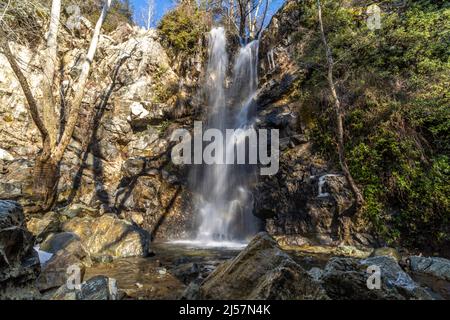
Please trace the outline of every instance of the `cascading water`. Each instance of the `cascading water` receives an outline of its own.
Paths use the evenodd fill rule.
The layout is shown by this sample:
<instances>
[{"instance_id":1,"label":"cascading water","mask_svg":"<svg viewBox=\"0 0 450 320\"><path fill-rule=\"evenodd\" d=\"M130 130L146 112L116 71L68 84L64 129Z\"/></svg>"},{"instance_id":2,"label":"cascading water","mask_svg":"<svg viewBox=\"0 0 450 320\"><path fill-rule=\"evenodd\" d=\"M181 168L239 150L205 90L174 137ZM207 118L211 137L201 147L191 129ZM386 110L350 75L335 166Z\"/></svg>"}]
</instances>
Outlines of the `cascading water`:
<instances>
[{"instance_id":1,"label":"cascading water","mask_svg":"<svg viewBox=\"0 0 450 320\"><path fill-rule=\"evenodd\" d=\"M255 165L245 164L211 164L195 168L192 178L192 186L197 196L195 200L196 209L199 214L200 221L195 242L203 246L232 246L238 243L244 243L247 237L253 235L257 230L257 220L253 215L253 198L250 190L251 186L256 180ZM234 139L227 139L227 143L218 152L225 157L235 157L235 151L239 144L247 144L246 138L248 131L254 129L255 97L258 83L257 74L258 41L254 41L241 48L234 62L232 83L229 89L226 85L228 62L226 38L224 27L213 28L210 33L209 42L209 59L207 69L207 77L205 87L208 105L208 117L203 129L215 129L220 130L225 138L227 129L235 129Z\"/></svg>"}]
</instances>

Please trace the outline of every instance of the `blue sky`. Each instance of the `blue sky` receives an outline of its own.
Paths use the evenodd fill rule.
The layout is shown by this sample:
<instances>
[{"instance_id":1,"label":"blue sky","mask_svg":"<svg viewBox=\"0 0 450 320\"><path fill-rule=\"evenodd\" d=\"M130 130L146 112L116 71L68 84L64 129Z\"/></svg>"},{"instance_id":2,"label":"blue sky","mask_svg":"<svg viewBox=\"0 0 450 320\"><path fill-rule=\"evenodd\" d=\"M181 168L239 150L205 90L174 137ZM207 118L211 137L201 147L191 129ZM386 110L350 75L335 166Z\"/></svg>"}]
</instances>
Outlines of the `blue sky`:
<instances>
[{"instance_id":1,"label":"blue sky","mask_svg":"<svg viewBox=\"0 0 450 320\"><path fill-rule=\"evenodd\" d=\"M155 23L157 23L165 13L173 7L176 1L170 0L155 0ZM131 0L134 9L135 19L136 22L141 23L142 19L142 12L146 5L146 0ZM271 17L281 6L285 0L271 0L271 7L269 13ZM268 17L267 22L271 19Z\"/></svg>"}]
</instances>

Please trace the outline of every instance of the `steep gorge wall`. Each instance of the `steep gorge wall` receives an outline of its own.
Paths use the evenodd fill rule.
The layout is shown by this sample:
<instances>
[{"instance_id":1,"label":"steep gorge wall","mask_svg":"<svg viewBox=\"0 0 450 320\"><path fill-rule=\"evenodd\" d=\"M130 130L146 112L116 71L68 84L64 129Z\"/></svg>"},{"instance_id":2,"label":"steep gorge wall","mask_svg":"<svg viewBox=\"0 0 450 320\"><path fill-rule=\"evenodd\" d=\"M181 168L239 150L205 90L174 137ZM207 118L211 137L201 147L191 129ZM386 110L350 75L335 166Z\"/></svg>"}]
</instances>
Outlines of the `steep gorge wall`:
<instances>
[{"instance_id":1,"label":"steep gorge wall","mask_svg":"<svg viewBox=\"0 0 450 320\"><path fill-rule=\"evenodd\" d=\"M343 176L336 167L313 150L308 123L308 114L303 112L304 107L294 94L299 91L299 84L310 75L312 66L302 62L301 57L304 53L305 42L299 42L294 37L299 31L307 35L312 31L303 27L300 22L301 11L297 9L298 1L288 1L274 17L262 36L260 54L260 76L261 87L258 98L259 117L260 127L280 129L280 172L274 176L261 178L255 193L256 197L255 214L266 220L266 229L273 235L286 244L299 245L311 243L328 244L350 243L367 245L374 243L373 237L367 232L356 227L359 223L354 211L352 195Z\"/></svg>"},{"instance_id":2,"label":"steep gorge wall","mask_svg":"<svg viewBox=\"0 0 450 320\"><path fill-rule=\"evenodd\" d=\"M170 160L170 136L174 129L182 127L191 129L193 121L204 114L201 99L202 70L204 66L203 55L199 53L184 61L170 59L156 31L146 31L123 24L115 31L102 37L77 128L62 164L57 211L72 212L83 215L114 213L142 226L157 239L188 237L196 222L187 185L189 168L173 166ZM332 166L314 153L306 131L304 117L300 115L298 102L291 96L299 79L308 76L308 66L299 65L296 58L302 50L302 45L292 40L292 36L298 29L298 11L292 9L293 1L289 1L275 16L261 39L260 58L260 88L258 98L259 127L279 129L281 134L280 172L276 176L261 178L255 192L255 214L265 221L266 229L273 235L290 244L316 243L335 244L344 241L368 244L367 235L352 233L351 196L342 175L323 177L334 172ZM19 200L24 207L33 203L31 195L31 181L34 158L40 146L39 136L28 114L20 87L4 57L0 57L2 77L0 103L0 147L9 154L1 162L0 198ZM63 54L63 75L60 80L65 88L77 75L77 62L83 55L81 48L87 43L88 37L63 34L64 42L60 49ZM26 73L35 94L39 95L40 72L36 63L39 59L39 52L14 44L14 49L28 68ZM321 191L324 197L318 192L321 176L323 181Z\"/></svg>"},{"instance_id":3,"label":"steep gorge wall","mask_svg":"<svg viewBox=\"0 0 450 320\"><path fill-rule=\"evenodd\" d=\"M174 129L187 124L194 109L191 99L187 98L186 87L179 83L191 85L197 75L193 71L189 75L191 79L181 79L172 68L172 63L161 44L155 30L147 31L124 24L112 33L102 36L83 104L79 122L61 166L61 178L58 187L59 194L57 210L71 210L72 206L94 208L99 214L116 213L143 226L155 236L180 236L189 230L190 212L184 185L185 174L178 172L182 169L172 167L170 161L170 134ZM25 208L33 203L31 192L32 171L35 156L41 145L39 135L28 113L22 91L5 58L0 56L1 73L0 82L0 147L2 151L0 162L0 199L19 200ZM76 78L80 61L89 37L75 36L64 33L60 52L63 57L60 81L65 91ZM42 77L38 62L42 58L40 52L17 44L12 44L13 49L18 55L34 94L39 99L39 84ZM64 115L69 105L58 110L64 124Z\"/></svg>"}]
</instances>

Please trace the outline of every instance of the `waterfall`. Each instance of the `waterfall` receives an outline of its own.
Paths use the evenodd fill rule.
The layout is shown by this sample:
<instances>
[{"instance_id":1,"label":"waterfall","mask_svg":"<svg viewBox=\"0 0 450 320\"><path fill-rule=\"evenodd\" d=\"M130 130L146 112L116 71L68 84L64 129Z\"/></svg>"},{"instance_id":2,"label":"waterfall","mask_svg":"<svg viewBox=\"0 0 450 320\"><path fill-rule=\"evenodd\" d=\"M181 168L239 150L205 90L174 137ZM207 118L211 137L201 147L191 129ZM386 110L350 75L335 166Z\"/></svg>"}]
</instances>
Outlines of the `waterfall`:
<instances>
[{"instance_id":1,"label":"waterfall","mask_svg":"<svg viewBox=\"0 0 450 320\"><path fill-rule=\"evenodd\" d=\"M203 126L203 130L213 128L221 131L225 137L227 129L235 129L234 139L228 139L220 153L225 156L235 157L235 149L240 144L246 144L249 133L254 127L256 109L255 98L258 82L257 68L258 60L258 41L254 41L240 48L233 65L231 86L227 86L227 73L229 66L225 29L220 26L211 30L209 37L209 57L206 76L205 91L208 106L206 122ZM250 186L256 182L256 165L244 164L213 164L196 167L191 183L196 195L195 202L195 207L199 215L199 224L195 241L204 246L225 246L230 243L243 242L257 231L257 220L253 215L253 198Z\"/></svg>"}]
</instances>

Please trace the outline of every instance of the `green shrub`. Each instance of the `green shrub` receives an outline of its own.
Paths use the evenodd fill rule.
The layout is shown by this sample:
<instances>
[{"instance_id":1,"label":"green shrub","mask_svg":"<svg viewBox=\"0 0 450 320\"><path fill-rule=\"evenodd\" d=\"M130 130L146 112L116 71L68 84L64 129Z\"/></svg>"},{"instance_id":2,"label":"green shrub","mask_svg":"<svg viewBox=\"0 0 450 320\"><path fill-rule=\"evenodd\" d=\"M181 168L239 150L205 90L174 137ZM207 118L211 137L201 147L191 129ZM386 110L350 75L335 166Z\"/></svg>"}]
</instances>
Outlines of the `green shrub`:
<instances>
[{"instance_id":1,"label":"green shrub","mask_svg":"<svg viewBox=\"0 0 450 320\"><path fill-rule=\"evenodd\" d=\"M327 37L335 60L335 79L345 112L345 129L346 151L351 173L363 190L366 202L363 214L370 221L377 232L386 242L421 247L430 246L436 248L450 242L450 164L449 160L450 142L450 6L442 1L425 1L409 2L405 8L394 6L394 1L379 2L383 9L381 30L371 31L366 27L364 13L365 7L324 0L322 4ZM299 63L315 65L312 75L299 85L297 97L302 107L311 110L314 119L309 132L316 150L337 162L334 128L334 116L328 85L324 76L326 69L325 55L318 30L316 1L309 0L299 4L298 8L302 13L302 25L313 33L303 31L294 38L304 44L304 53L298 56Z\"/></svg>"},{"instance_id":2,"label":"green shrub","mask_svg":"<svg viewBox=\"0 0 450 320\"><path fill-rule=\"evenodd\" d=\"M198 50L199 41L203 35L208 29L207 21L208 21L206 12L197 7L194 2L183 2L163 17L158 26L158 30L166 47L170 50L173 56L183 55L184 57L192 54Z\"/></svg>"}]
</instances>

